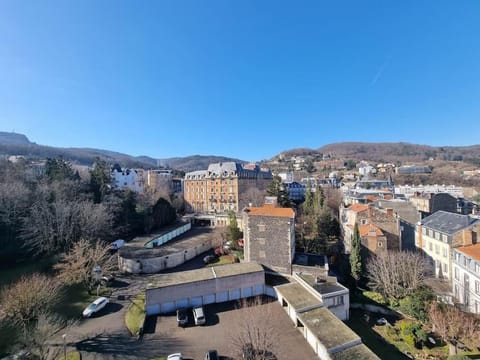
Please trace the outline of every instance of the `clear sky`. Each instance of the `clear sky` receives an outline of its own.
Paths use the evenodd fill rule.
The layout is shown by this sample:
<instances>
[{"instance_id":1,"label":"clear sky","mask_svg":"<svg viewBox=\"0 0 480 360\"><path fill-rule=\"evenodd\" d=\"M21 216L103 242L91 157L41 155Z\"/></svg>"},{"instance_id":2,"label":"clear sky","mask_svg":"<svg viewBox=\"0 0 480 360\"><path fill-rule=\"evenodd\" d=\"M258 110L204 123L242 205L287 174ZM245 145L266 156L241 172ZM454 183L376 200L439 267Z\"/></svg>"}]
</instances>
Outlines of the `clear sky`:
<instances>
[{"instance_id":1,"label":"clear sky","mask_svg":"<svg viewBox=\"0 0 480 360\"><path fill-rule=\"evenodd\" d=\"M104 0L52 1L0 0L0 130L24 133L35 143L66 147L92 147L160 158L198 154L212 154L236 157L245 160L261 160L295 147L317 147L338 141L403 141L434 145L467 145L480 143L480 1L403 0L353 1L205 0L152 0L138 1Z\"/></svg>"}]
</instances>

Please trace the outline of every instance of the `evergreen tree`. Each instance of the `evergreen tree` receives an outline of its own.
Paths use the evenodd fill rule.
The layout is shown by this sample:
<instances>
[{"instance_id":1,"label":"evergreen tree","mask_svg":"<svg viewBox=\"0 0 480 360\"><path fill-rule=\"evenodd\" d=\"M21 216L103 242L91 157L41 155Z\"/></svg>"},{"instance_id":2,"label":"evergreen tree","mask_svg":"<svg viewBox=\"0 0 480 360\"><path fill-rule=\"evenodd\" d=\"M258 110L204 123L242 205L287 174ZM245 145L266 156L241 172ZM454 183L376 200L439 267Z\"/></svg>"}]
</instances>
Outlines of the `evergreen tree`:
<instances>
[{"instance_id":1,"label":"evergreen tree","mask_svg":"<svg viewBox=\"0 0 480 360\"><path fill-rule=\"evenodd\" d=\"M50 181L78 180L75 178L75 174L69 162L65 160L61 157L56 159L48 158L45 165L45 173L49 181Z\"/></svg>"},{"instance_id":2,"label":"evergreen tree","mask_svg":"<svg viewBox=\"0 0 480 360\"><path fill-rule=\"evenodd\" d=\"M359 230L358 223L355 223L354 230L354 234L352 240L350 258L351 274L353 278L354 278L356 282L360 279L362 269L361 248L361 242Z\"/></svg>"},{"instance_id":3,"label":"evergreen tree","mask_svg":"<svg viewBox=\"0 0 480 360\"><path fill-rule=\"evenodd\" d=\"M103 160L97 157L94 164L93 168L90 172L90 185L94 200L95 203L99 203L102 202L105 196L109 191L111 187L111 178L110 169L107 163Z\"/></svg>"},{"instance_id":4,"label":"evergreen tree","mask_svg":"<svg viewBox=\"0 0 480 360\"><path fill-rule=\"evenodd\" d=\"M229 224L227 230L227 240L231 241L235 243L244 236L243 235L242 231L238 228L238 225L235 213L231 210L228 214L229 218Z\"/></svg>"},{"instance_id":5,"label":"evergreen tree","mask_svg":"<svg viewBox=\"0 0 480 360\"><path fill-rule=\"evenodd\" d=\"M292 201L290 201L289 197L288 192L283 185L282 182L281 178L278 176L274 176L271 183L270 183L268 188L267 189L267 193L269 196L273 196L277 197L277 201L280 206L283 207L293 207Z\"/></svg>"}]
</instances>

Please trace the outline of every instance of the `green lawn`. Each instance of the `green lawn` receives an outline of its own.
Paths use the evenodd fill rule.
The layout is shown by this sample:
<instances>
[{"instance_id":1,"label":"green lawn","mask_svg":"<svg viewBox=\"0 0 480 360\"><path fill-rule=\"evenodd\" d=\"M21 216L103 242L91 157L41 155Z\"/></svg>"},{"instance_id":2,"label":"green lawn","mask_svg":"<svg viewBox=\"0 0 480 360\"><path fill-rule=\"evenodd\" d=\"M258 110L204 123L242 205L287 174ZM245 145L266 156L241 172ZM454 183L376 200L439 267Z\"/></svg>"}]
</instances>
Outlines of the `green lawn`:
<instances>
[{"instance_id":1,"label":"green lawn","mask_svg":"<svg viewBox=\"0 0 480 360\"><path fill-rule=\"evenodd\" d=\"M366 322L363 318L363 311L353 310L352 309L349 321L345 323L361 337L363 343L379 356L381 359L398 360L404 360L409 358L403 354L394 346L388 343L372 329L372 324Z\"/></svg>"},{"instance_id":2,"label":"green lawn","mask_svg":"<svg viewBox=\"0 0 480 360\"><path fill-rule=\"evenodd\" d=\"M219 265L231 264L235 263L235 256L233 255L221 255L216 262L205 265L208 267L221 266Z\"/></svg>"},{"instance_id":3,"label":"green lawn","mask_svg":"<svg viewBox=\"0 0 480 360\"><path fill-rule=\"evenodd\" d=\"M141 293L131 303L125 316L125 322L127 327L131 334L136 336L140 334L141 326L142 328L145 318L145 293Z\"/></svg>"}]
</instances>

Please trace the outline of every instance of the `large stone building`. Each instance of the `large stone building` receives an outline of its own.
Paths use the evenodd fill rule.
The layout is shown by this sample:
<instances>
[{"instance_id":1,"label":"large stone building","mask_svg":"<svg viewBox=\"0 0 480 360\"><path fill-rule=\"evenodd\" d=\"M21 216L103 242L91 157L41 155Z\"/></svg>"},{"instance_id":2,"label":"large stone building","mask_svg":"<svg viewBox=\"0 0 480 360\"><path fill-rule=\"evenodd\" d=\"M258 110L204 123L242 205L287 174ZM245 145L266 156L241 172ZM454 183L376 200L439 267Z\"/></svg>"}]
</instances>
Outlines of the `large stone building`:
<instances>
[{"instance_id":1,"label":"large stone building","mask_svg":"<svg viewBox=\"0 0 480 360\"><path fill-rule=\"evenodd\" d=\"M282 273L291 273L291 267L295 254L295 213L293 209L276 207L276 198L266 197L266 203L261 207L249 207L244 210L243 215L244 249L244 257L246 261L254 261L260 263L273 270Z\"/></svg>"},{"instance_id":2,"label":"large stone building","mask_svg":"<svg viewBox=\"0 0 480 360\"><path fill-rule=\"evenodd\" d=\"M187 173L184 180L184 195L187 211L199 213L224 213L230 211L239 212L243 207L247 206L249 201L248 196L250 189L266 190L272 179L271 172L261 168L257 165L242 166L241 164L232 162L210 164L207 170L196 171Z\"/></svg>"},{"instance_id":3,"label":"large stone building","mask_svg":"<svg viewBox=\"0 0 480 360\"><path fill-rule=\"evenodd\" d=\"M452 279L452 267L453 249L462 246L468 246L476 243L480 229L480 220L467 215L463 215L442 211L437 212L423 219L418 225L415 234L415 244L417 248L423 251L434 267L436 278Z\"/></svg>"}]
</instances>

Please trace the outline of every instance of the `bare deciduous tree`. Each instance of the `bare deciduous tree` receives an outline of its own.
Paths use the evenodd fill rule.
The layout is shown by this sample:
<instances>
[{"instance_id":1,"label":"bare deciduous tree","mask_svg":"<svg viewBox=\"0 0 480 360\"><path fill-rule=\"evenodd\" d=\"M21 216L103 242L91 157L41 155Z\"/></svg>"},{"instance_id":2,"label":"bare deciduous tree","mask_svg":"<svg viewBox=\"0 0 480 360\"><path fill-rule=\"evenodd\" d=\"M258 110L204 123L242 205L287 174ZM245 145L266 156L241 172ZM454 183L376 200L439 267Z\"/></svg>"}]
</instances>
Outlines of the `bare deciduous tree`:
<instances>
[{"instance_id":1,"label":"bare deciduous tree","mask_svg":"<svg viewBox=\"0 0 480 360\"><path fill-rule=\"evenodd\" d=\"M29 276L23 276L20 280L4 289L1 294L0 299L1 312L11 321L25 328L33 321L37 319L39 314L48 312L62 299L61 290L61 285L56 279L40 274L35 273Z\"/></svg>"},{"instance_id":2,"label":"bare deciduous tree","mask_svg":"<svg viewBox=\"0 0 480 360\"><path fill-rule=\"evenodd\" d=\"M409 252L399 252L387 251L370 259L367 265L369 284L372 289L381 293L387 298L399 299L412 294L422 283L427 269L427 263L421 255Z\"/></svg>"},{"instance_id":3,"label":"bare deciduous tree","mask_svg":"<svg viewBox=\"0 0 480 360\"><path fill-rule=\"evenodd\" d=\"M265 198L266 192L261 190L256 187L250 187L242 194L241 195L241 203L247 205L251 204L256 207L258 206L262 206Z\"/></svg>"},{"instance_id":4,"label":"bare deciduous tree","mask_svg":"<svg viewBox=\"0 0 480 360\"><path fill-rule=\"evenodd\" d=\"M455 352L455 346L458 341L469 341L478 342L480 339L480 320L473 315L464 312L452 306L437 302L431 302L428 311L429 319L433 331L439 335L444 341L454 346L450 351L452 356Z\"/></svg>"},{"instance_id":5,"label":"bare deciduous tree","mask_svg":"<svg viewBox=\"0 0 480 360\"><path fill-rule=\"evenodd\" d=\"M92 243L83 239L73 245L72 249L67 253L62 256L61 262L55 265L55 269L59 271L58 278L64 283L68 285L75 284L84 284L90 293L95 285L92 274L93 268L98 265L102 268L103 273L107 274L116 269L117 265L115 256L111 255L109 245L99 241Z\"/></svg>"},{"instance_id":6,"label":"bare deciduous tree","mask_svg":"<svg viewBox=\"0 0 480 360\"><path fill-rule=\"evenodd\" d=\"M73 323L66 322L58 316L48 313L40 313L35 323L24 333L22 342L25 347L36 359L42 360L58 358L61 348L52 344L52 339L62 330L68 333L68 328L72 326Z\"/></svg>"},{"instance_id":7,"label":"bare deciduous tree","mask_svg":"<svg viewBox=\"0 0 480 360\"><path fill-rule=\"evenodd\" d=\"M238 313L238 317L235 321L237 332L230 334L233 347L239 356L251 360L267 360L271 359L274 353L278 335L276 330L274 317L268 304L262 304L262 298L258 297L252 300L243 299L240 306L242 309L241 313Z\"/></svg>"}]
</instances>

